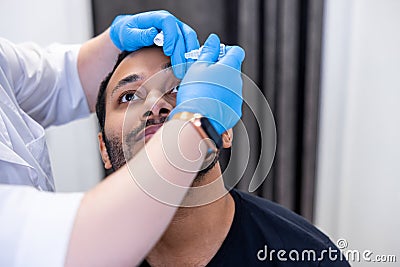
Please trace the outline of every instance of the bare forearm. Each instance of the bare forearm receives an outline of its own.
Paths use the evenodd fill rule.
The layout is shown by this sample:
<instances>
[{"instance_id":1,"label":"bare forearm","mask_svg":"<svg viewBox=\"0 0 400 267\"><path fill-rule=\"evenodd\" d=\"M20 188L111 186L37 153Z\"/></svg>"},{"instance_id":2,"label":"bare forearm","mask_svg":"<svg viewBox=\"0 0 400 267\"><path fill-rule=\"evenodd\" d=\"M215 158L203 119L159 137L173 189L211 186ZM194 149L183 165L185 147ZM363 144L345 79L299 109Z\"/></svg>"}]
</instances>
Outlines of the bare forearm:
<instances>
[{"instance_id":1,"label":"bare forearm","mask_svg":"<svg viewBox=\"0 0 400 267\"><path fill-rule=\"evenodd\" d=\"M173 204L180 203L185 196L186 188L190 186L196 174L193 170L199 170L203 160L199 153L206 153L206 147L194 145L200 143L201 139L192 125L185 126L181 132L178 132L184 122L175 120L167 123L163 128L175 129L176 134L180 133L180 140L176 142L172 132L164 134L159 130L150 141L128 164L131 168L124 166L92 190L86 194L79 209L73 229L66 261L66 266L133 266L141 261L163 233L177 208L161 202L167 202ZM169 146L168 156L179 152L190 161L189 165L181 162L171 162L171 158L167 158L164 152L165 144L175 142L175 148ZM147 187L147 189L156 188L158 192L164 192L164 197L154 192L151 197L139 187ZM167 191L164 186L165 180L173 184L178 184L177 190Z\"/></svg>"},{"instance_id":2,"label":"bare forearm","mask_svg":"<svg viewBox=\"0 0 400 267\"><path fill-rule=\"evenodd\" d=\"M109 36L109 30L106 31L83 44L79 52L78 59L78 69L80 80L86 95L90 110L93 112L95 108L96 99L100 83L112 69L115 63L120 50L113 44Z\"/></svg>"}]
</instances>

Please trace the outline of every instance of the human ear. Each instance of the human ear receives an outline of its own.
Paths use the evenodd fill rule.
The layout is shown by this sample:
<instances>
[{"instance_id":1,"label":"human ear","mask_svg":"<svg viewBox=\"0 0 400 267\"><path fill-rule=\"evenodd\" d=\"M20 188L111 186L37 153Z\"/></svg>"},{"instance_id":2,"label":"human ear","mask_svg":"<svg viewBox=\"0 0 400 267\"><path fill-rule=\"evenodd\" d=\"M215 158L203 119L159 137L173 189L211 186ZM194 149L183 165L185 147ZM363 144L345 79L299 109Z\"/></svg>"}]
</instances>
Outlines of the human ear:
<instances>
[{"instance_id":1,"label":"human ear","mask_svg":"<svg viewBox=\"0 0 400 267\"><path fill-rule=\"evenodd\" d=\"M103 135L100 131L98 134L99 147L103 163L104 163L104 168L107 169L111 169L112 167L111 161L110 161L109 157L105 143L103 139Z\"/></svg>"},{"instance_id":2,"label":"human ear","mask_svg":"<svg viewBox=\"0 0 400 267\"><path fill-rule=\"evenodd\" d=\"M234 130L230 129L226 131L222 134L223 148L230 148L232 145L233 135L233 131Z\"/></svg>"}]
</instances>

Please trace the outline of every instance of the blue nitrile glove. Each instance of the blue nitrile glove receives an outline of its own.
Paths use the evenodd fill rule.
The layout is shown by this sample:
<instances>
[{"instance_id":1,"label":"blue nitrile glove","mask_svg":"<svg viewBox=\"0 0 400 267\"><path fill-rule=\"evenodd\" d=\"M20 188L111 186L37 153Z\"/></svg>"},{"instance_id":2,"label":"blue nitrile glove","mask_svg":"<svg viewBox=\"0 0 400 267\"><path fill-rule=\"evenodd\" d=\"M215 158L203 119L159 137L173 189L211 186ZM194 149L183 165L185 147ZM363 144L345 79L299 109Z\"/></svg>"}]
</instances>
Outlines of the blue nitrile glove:
<instances>
[{"instance_id":1,"label":"blue nitrile glove","mask_svg":"<svg viewBox=\"0 0 400 267\"><path fill-rule=\"evenodd\" d=\"M179 20L167 11L160 11L154 11L146 12L135 15L120 15L115 18L110 28L110 37L113 42L120 50L133 51L137 50L143 47L153 45L153 40L160 30L164 32L164 39L163 50L166 56L170 56L175 75L180 79L183 77L185 70L186 60L183 53L199 48L199 44L196 32L190 27Z\"/></svg>"},{"instance_id":2,"label":"blue nitrile glove","mask_svg":"<svg viewBox=\"0 0 400 267\"><path fill-rule=\"evenodd\" d=\"M177 97L176 106L171 112L170 117L177 113L186 111L194 113L199 113L208 118L218 133L221 134L235 125L239 120L241 116L242 101L242 89L241 66L245 56L244 50L238 46L226 46L226 55L217 62L220 48L220 41L217 35L211 34L206 41L200 55L198 60L190 66L180 85Z\"/></svg>"}]
</instances>

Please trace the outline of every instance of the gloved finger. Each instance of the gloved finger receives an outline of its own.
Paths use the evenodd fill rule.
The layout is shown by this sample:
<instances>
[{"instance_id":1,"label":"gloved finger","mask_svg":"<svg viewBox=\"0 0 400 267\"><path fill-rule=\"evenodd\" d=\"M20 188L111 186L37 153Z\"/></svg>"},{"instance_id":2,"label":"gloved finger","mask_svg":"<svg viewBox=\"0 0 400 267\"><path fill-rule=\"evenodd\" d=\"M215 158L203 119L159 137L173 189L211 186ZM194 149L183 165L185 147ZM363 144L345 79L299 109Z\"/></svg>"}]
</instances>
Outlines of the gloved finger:
<instances>
[{"instance_id":1,"label":"gloved finger","mask_svg":"<svg viewBox=\"0 0 400 267\"><path fill-rule=\"evenodd\" d=\"M160 30L162 29L163 24L163 20L171 18L175 21L176 19L172 14L167 11L163 10L159 10L157 11L150 11L137 14L132 16L134 19L133 24L135 24L139 26L140 27L146 28L155 27Z\"/></svg>"},{"instance_id":2,"label":"gloved finger","mask_svg":"<svg viewBox=\"0 0 400 267\"><path fill-rule=\"evenodd\" d=\"M163 49L164 53L166 56L170 56L173 54L176 47L177 42L183 42L183 38L179 28L176 22L176 18L171 15L171 16L165 18L162 25L162 29L164 34L164 40Z\"/></svg>"},{"instance_id":3,"label":"gloved finger","mask_svg":"<svg viewBox=\"0 0 400 267\"><path fill-rule=\"evenodd\" d=\"M186 52L185 41L183 36L181 30L178 25L176 25L178 34L177 36L177 40L171 56L171 62L175 76L179 79L182 79L185 73L186 69L186 61L184 57L184 53Z\"/></svg>"},{"instance_id":4,"label":"gloved finger","mask_svg":"<svg viewBox=\"0 0 400 267\"><path fill-rule=\"evenodd\" d=\"M178 38L178 34L177 19L173 15L166 11L160 10L162 11L152 11L139 14L134 16L136 24L139 28L146 28L155 27L159 30L162 30L164 34L164 40L163 49L166 56L171 56L174 50L175 44Z\"/></svg>"},{"instance_id":5,"label":"gloved finger","mask_svg":"<svg viewBox=\"0 0 400 267\"><path fill-rule=\"evenodd\" d=\"M210 34L205 43L203 47L199 56L198 61L212 62L216 62L218 58L220 50L220 41L219 37L215 34Z\"/></svg>"},{"instance_id":6,"label":"gloved finger","mask_svg":"<svg viewBox=\"0 0 400 267\"><path fill-rule=\"evenodd\" d=\"M192 50L198 49L200 46L197 36L196 32L189 26L186 24L178 20L177 19L177 23L181 31L184 38L185 43L186 47L186 52L188 52Z\"/></svg>"},{"instance_id":7,"label":"gloved finger","mask_svg":"<svg viewBox=\"0 0 400 267\"><path fill-rule=\"evenodd\" d=\"M177 22L183 35L183 36L185 43L185 52L188 52L197 49L199 49L200 45L198 40L196 32L189 26L182 22L178 20ZM186 62L191 63L195 61L194 59L186 59ZM185 56L183 55L182 55L183 57Z\"/></svg>"},{"instance_id":8,"label":"gloved finger","mask_svg":"<svg viewBox=\"0 0 400 267\"><path fill-rule=\"evenodd\" d=\"M126 34L122 41L122 45L125 49L123 50L132 51L139 49L143 47L152 45L154 37L157 35L158 31L155 27L150 27L152 28L144 29L132 28L126 31Z\"/></svg>"},{"instance_id":9,"label":"gloved finger","mask_svg":"<svg viewBox=\"0 0 400 267\"><path fill-rule=\"evenodd\" d=\"M245 57L245 52L241 47L237 46L227 46L225 47L226 51L226 55L221 58L217 64L222 64L227 65L236 69L240 71L241 69L241 65Z\"/></svg>"},{"instance_id":10,"label":"gloved finger","mask_svg":"<svg viewBox=\"0 0 400 267\"><path fill-rule=\"evenodd\" d=\"M140 39L145 46L149 46L153 44L155 36L158 34L158 30L154 27L153 27L146 29L142 29L139 36Z\"/></svg>"}]
</instances>

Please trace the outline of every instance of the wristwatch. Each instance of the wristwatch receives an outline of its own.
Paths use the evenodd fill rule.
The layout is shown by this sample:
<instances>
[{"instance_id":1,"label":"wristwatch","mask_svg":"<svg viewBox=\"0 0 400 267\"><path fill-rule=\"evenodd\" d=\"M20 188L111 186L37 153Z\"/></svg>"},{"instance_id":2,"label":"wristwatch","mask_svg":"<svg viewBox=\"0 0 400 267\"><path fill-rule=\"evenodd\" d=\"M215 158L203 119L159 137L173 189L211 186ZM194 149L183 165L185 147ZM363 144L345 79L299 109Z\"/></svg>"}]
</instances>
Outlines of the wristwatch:
<instances>
[{"instance_id":1,"label":"wristwatch","mask_svg":"<svg viewBox=\"0 0 400 267\"><path fill-rule=\"evenodd\" d=\"M172 119L177 119L187 121L191 123L206 143L208 148L207 153L203 165L207 167L214 159L218 151L222 146L222 138L215 129L207 118L202 115L198 113L185 112L181 112L173 115Z\"/></svg>"}]
</instances>

